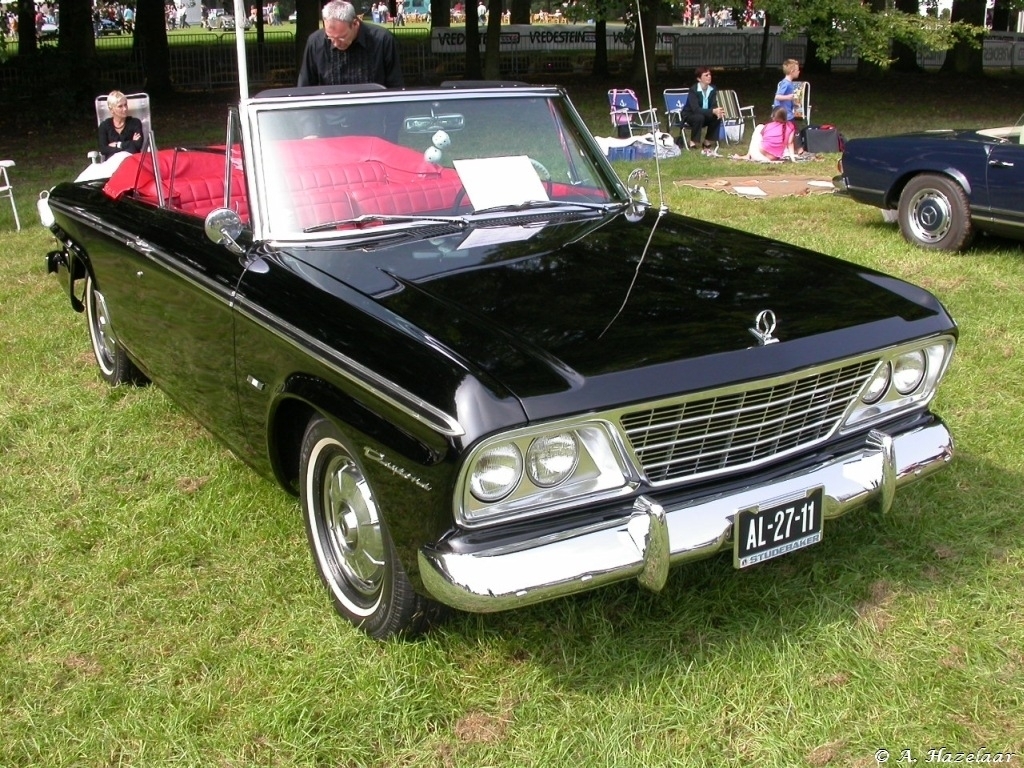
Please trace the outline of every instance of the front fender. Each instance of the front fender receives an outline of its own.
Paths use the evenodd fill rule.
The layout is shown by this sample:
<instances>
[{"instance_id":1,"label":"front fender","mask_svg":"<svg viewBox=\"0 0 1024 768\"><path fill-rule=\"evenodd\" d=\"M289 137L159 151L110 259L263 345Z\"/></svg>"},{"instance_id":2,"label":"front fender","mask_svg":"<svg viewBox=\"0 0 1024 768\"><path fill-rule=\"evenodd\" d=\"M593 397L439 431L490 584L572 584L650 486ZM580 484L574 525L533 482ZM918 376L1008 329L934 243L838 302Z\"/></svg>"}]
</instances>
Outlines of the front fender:
<instances>
[{"instance_id":1,"label":"front fender","mask_svg":"<svg viewBox=\"0 0 1024 768\"><path fill-rule=\"evenodd\" d=\"M298 489L298 459L306 426L316 413L329 418L355 447L362 472L369 482L403 565L414 584L419 585L417 553L424 544L437 540L452 527L452 490L457 471L454 445L443 435L425 430L420 424L397 424L393 414L376 413L367 405L323 379L312 375L298 374L289 377L271 409L268 427L268 448L274 472L280 482L293 489Z\"/></svg>"}]
</instances>

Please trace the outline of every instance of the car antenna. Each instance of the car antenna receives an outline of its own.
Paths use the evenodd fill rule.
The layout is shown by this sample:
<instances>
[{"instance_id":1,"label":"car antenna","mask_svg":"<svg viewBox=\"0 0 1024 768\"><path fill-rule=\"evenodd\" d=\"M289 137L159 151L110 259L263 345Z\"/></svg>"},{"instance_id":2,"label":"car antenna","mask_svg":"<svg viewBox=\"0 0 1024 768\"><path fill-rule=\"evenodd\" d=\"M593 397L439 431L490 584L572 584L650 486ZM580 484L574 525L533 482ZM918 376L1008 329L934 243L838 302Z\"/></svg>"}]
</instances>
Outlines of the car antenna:
<instances>
[{"instance_id":1,"label":"car antenna","mask_svg":"<svg viewBox=\"0 0 1024 768\"><path fill-rule=\"evenodd\" d=\"M654 234L661 219L668 211L664 198L659 152L659 126L653 131L655 168L658 187L658 197L659 203L657 216L650 231L632 278L622 302L615 314L597 337L601 339L618 318L627 305L643 264L652 242ZM644 73L647 101L649 105L653 104L651 86L651 80L645 43L642 30L642 16L639 0L635 0L636 15L644 69ZM630 175L631 180L637 170Z\"/></svg>"},{"instance_id":2,"label":"car antenna","mask_svg":"<svg viewBox=\"0 0 1024 768\"><path fill-rule=\"evenodd\" d=\"M237 57L240 103L244 110L249 97L248 72L244 38L245 30L245 10L243 0L234 0L234 10L236 22L235 29L236 59Z\"/></svg>"}]
</instances>

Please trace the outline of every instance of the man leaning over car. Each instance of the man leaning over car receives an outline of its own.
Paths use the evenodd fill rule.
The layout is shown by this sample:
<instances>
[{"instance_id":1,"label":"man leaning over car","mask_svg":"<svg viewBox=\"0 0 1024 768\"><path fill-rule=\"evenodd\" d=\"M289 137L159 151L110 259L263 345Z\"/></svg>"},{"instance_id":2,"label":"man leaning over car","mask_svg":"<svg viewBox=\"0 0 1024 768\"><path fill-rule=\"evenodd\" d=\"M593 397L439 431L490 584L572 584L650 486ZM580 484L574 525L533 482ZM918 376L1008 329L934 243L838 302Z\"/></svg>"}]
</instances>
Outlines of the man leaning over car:
<instances>
[{"instance_id":1,"label":"man leaning over car","mask_svg":"<svg viewBox=\"0 0 1024 768\"><path fill-rule=\"evenodd\" d=\"M401 88L403 83L396 40L386 28L362 24L353 5L345 0L332 0L323 7L322 14L324 28L311 34L308 38L298 78L298 86L333 85L376 83L389 88Z\"/></svg>"}]
</instances>

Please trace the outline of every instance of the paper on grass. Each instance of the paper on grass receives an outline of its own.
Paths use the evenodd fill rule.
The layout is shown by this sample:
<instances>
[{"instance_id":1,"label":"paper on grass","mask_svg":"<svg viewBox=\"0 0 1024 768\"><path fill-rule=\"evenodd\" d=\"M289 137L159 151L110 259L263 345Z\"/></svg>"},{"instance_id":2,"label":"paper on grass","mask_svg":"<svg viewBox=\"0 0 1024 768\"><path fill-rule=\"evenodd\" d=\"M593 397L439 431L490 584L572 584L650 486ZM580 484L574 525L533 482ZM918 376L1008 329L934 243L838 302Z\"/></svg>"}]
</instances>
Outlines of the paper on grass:
<instances>
[{"instance_id":1,"label":"paper on grass","mask_svg":"<svg viewBox=\"0 0 1024 768\"><path fill-rule=\"evenodd\" d=\"M766 197L767 193L759 187L755 186L733 186L732 188L737 194L756 197Z\"/></svg>"},{"instance_id":2,"label":"paper on grass","mask_svg":"<svg viewBox=\"0 0 1024 768\"><path fill-rule=\"evenodd\" d=\"M497 206L521 204L528 201L549 199L540 178L528 156L515 156L454 160L454 165L473 207L478 210Z\"/></svg>"}]
</instances>

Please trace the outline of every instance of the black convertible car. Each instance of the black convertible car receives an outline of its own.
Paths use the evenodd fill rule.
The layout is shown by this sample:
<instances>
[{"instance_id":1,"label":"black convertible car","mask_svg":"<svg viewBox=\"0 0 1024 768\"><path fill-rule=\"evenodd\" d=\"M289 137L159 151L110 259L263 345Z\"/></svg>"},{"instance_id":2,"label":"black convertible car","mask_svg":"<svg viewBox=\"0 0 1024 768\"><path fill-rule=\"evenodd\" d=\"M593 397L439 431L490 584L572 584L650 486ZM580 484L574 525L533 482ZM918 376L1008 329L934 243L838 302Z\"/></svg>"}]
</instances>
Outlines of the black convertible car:
<instances>
[{"instance_id":1,"label":"black convertible car","mask_svg":"<svg viewBox=\"0 0 1024 768\"><path fill-rule=\"evenodd\" d=\"M375 638L424 629L444 605L479 613L514 608L629 578L659 591L671 566L726 551L739 569L813 545L828 533L828 521L864 505L886 511L899 488L947 465L953 454L951 434L929 407L955 348L958 327L933 295L903 281L792 245L671 213L649 203L639 170L623 184L561 89L515 84L455 84L393 92L367 87L274 90L241 99L220 147L149 149L125 159L105 178L59 184L40 198L40 215L60 243L46 258L76 310L84 312L100 373L112 385L153 381L250 464L300 497L314 562L339 612Z\"/></svg>"}]
</instances>

